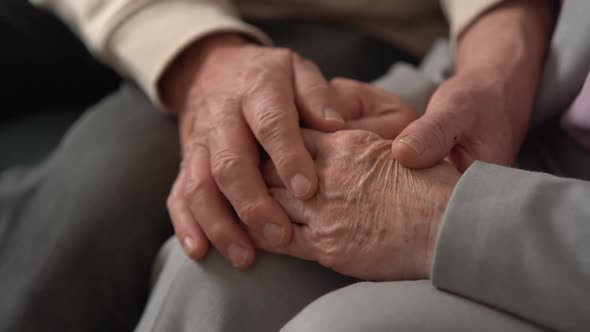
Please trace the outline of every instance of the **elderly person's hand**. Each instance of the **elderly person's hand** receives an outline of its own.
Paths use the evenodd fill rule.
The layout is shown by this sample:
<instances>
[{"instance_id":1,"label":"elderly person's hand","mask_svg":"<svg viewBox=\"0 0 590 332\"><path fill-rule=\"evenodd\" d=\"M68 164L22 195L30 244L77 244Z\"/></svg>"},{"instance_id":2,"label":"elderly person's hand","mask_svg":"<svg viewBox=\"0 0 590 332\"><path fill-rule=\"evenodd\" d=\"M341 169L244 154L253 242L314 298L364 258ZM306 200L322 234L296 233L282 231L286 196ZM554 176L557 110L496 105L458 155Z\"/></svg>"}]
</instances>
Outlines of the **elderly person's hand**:
<instances>
[{"instance_id":1,"label":"elderly person's hand","mask_svg":"<svg viewBox=\"0 0 590 332\"><path fill-rule=\"evenodd\" d=\"M294 197L305 200L313 196L317 188L317 173L312 159L304 145L300 130L300 121L304 126L324 131L331 131L349 126L395 135L415 117L409 112L398 112L399 105L396 100L359 83L342 79L328 83L314 64L287 50L262 47L248 43L236 35L219 35L200 42L193 48L189 48L170 68L161 83L164 100L169 108L179 115L182 150L182 166L168 201L168 209L178 237L188 255L195 259L203 258L208 249L209 241L236 267L244 268L251 264L255 256L254 237L273 249L291 242L292 226L289 218L269 193L259 169L261 150L265 151L271 159L283 184Z\"/></svg>"},{"instance_id":2,"label":"elderly person's hand","mask_svg":"<svg viewBox=\"0 0 590 332\"><path fill-rule=\"evenodd\" d=\"M527 134L535 93L552 29L554 17L549 1L512 0L503 2L485 13L459 37L455 51L455 76L441 85L430 101L425 114L401 133L392 146L393 155L405 166L415 168L426 168L436 164L447 157L460 170L464 172L476 159L502 165L513 165L521 144Z\"/></svg>"},{"instance_id":3,"label":"elderly person's hand","mask_svg":"<svg viewBox=\"0 0 590 332\"><path fill-rule=\"evenodd\" d=\"M400 280L428 278L440 221L460 174L453 166L445 162L424 170L411 170L400 165L392 156L390 150L391 141L382 139L371 133L359 130L350 130L327 134L305 130L304 137L306 145L314 158L319 176L318 192L311 200L303 201L292 196L282 183L276 169L271 162L264 165L265 178L271 188L272 195L281 205L295 223L293 240L289 246L276 250L260 245L263 249L315 261L340 273L362 279L377 280Z\"/></svg>"},{"instance_id":4,"label":"elderly person's hand","mask_svg":"<svg viewBox=\"0 0 590 332\"><path fill-rule=\"evenodd\" d=\"M470 73L456 76L443 83L431 98L425 115L408 126L399 136L392 146L394 157L407 167L418 168L426 168L438 163L446 157L460 170L465 171L476 159L506 166L513 165L526 129L513 119L507 100L512 97L512 92L506 91L502 83L482 73Z\"/></svg>"}]
</instances>

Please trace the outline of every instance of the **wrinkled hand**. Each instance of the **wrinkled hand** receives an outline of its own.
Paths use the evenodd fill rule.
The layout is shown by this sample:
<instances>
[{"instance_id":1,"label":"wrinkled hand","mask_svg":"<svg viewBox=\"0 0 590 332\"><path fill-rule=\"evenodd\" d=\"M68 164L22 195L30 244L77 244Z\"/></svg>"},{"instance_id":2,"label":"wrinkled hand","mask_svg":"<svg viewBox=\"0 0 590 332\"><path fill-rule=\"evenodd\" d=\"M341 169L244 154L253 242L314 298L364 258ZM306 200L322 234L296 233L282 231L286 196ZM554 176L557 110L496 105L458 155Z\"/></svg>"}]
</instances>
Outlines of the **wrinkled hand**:
<instances>
[{"instance_id":1,"label":"wrinkled hand","mask_svg":"<svg viewBox=\"0 0 590 332\"><path fill-rule=\"evenodd\" d=\"M498 82L486 77L465 74L451 78L436 91L430 101L425 114L406 128L393 143L392 150L394 157L407 167L416 168L425 168L436 164L447 157L461 171L466 170L474 161L479 160L502 165L513 165L525 132L516 128L508 113L509 109L506 102L508 94Z\"/></svg>"},{"instance_id":2,"label":"wrinkled hand","mask_svg":"<svg viewBox=\"0 0 590 332\"><path fill-rule=\"evenodd\" d=\"M308 149L314 157L319 176L318 192L311 200L303 201L293 197L283 185L275 167L270 163L265 164L265 178L271 188L272 195L283 207L295 224L293 240L289 246L276 250L260 245L263 249L315 261L340 273L359 278L373 280L402 280L428 278L439 224L453 189L460 176L459 172L448 163L444 162L426 170L411 170L402 166L392 158L390 147L392 143L364 130L344 131L328 134L305 130L303 135Z\"/></svg>"},{"instance_id":3,"label":"wrinkled hand","mask_svg":"<svg viewBox=\"0 0 590 332\"><path fill-rule=\"evenodd\" d=\"M304 200L313 196L317 188L317 175L313 161L303 142L299 128L300 124L323 131L331 131L346 127L357 127L395 136L415 116L400 101L365 85L350 80L338 80L328 83L314 64L287 50L261 47L244 42L241 38L231 35L200 42L195 50L189 49L177 62L163 79L162 88L165 101L179 116L183 159L181 169L168 200L168 208L176 233L188 255L198 260L206 254L210 242L236 267L243 268L251 265L255 254L254 239L271 248L282 247L291 241L292 227L290 220L278 203L270 196L259 169L262 148L276 166L278 176L292 195Z\"/></svg>"}]
</instances>

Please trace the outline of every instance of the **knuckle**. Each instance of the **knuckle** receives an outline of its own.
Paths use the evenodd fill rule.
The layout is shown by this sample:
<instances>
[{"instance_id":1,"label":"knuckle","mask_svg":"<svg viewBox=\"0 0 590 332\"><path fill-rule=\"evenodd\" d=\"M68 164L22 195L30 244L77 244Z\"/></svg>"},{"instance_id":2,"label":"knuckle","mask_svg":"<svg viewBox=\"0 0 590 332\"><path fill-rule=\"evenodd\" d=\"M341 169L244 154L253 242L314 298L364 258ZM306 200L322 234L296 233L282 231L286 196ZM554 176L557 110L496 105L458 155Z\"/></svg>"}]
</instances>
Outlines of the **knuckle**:
<instances>
[{"instance_id":1,"label":"knuckle","mask_svg":"<svg viewBox=\"0 0 590 332\"><path fill-rule=\"evenodd\" d=\"M208 181L205 177L200 176L194 177L186 180L185 186L185 190L184 194L186 198L193 199L205 192L208 186Z\"/></svg>"},{"instance_id":2,"label":"knuckle","mask_svg":"<svg viewBox=\"0 0 590 332\"><path fill-rule=\"evenodd\" d=\"M269 209L268 203L264 200L253 200L242 203L236 210L239 217L246 225L251 226L255 226L259 221L263 219L263 216Z\"/></svg>"},{"instance_id":3,"label":"knuckle","mask_svg":"<svg viewBox=\"0 0 590 332\"><path fill-rule=\"evenodd\" d=\"M240 72L238 76L241 83L251 87L250 91L254 91L260 87L265 86L280 74L288 73L290 67L295 53L290 50L282 48L276 48L274 49L265 49L259 53L256 57L252 58L250 64Z\"/></svg>"},{"instance_id":4,"label":"knuckle","mask_svg":"<svg viewBox=\"0 0 590 332\"><path fill-rule=\"evenodd\" d=\"M355 81L350 79L338 77L330 80L330 85L338 89L345 90L343 91L348 91L358 87L358 82Z\"/></svg>"},{"instance_id":5,"label":"knuckle","mask_svg":"<svg viewBox=\"0 0 590 332\"><path fill-rule=\"evenodd\" d=\"M202 138L200 135L196 135L187 140L184 149L187 154L187 158L183 158L183 159L180 165L180 169L188 169L190 166L190 158L195 156L198 152L200 154L207 153L208 149L204 143Z\"/></svg>"},{"instance_id":6,"label":"knuckle","mask_svg":"<svg viewBox=\"0 0 590 332\"><path fill-rule=\"evenodd\" d=\"M341 258L341 251L333 245L322 244L316 255L317 261L322 265L328 268L336 268L338 265Z\"/></svg>"},{"instance_id":7,"label":"knuckle","mask_svg":"<svg viewBox=\"0 0 590 332\"><path fill-rule=\"evenodd\" d=\"M219 244L224 241L228 233L227 229L226 228L222 223L217 222L210 224L206 230L205 229L208 239L215 244Z\"/></svg>"},{"instance_id":8,"label":"knuckle","mask_svg":"<svg viewBox=\"0 0 590 332\"><path fill-rule=\"evenodd\" d=\"M342 250L341 246L334 236L333 232L329 230L318 230L312 234L312 240L314 244L315 251L315 255L318 262L322 265L329 268L333 268L337 266L341 258L342 254Z\"/></svg>"},{"instance_id":9,"label":"knuckle","mask_svg":"<svg viewBox=\"0 0 590 332\"><path fill-rule=\"evenodd\" d=\"M239 76L242 80L242 84L248 87L247 91L251 94L256 91L262 89L268 82L272 82L274 80L273 73L269 70L262 64L254 64L243 70Z\"/></svg>"},{"instance_id":10,"label":"knuckle","mask_svg":"<svg viewBox=\"0 0 590 332\"><path fill-rule=\"evenodd\" d=\"M243 157L237 153L232 151L227 150L223 150L214 155L213 159L211 169L213 176L217 181L224 182L234 177L244 163Z\"/></svg>"},{"instance_id":11,"label":"knuckle","mask_svg":"<svg viewBox=\"0 0 590 332\"><path fill-rule=\"evenodd\" d=\"M337 264L337 259L336 255L329 253L323 252L317 256L317 260L319 264L325 267L332 269L336 268Z\"/></svg>"},{"instance_id":12,"label":"knuckle","mask_svg":"<svg viewBox=\"0 0 590 332\"><path fill-rule=\"evenodd\" d=\"M298 63L304 67L306 67L310 70L321 72L320 68L319 67L316 63L301 56L297 54L294 54L293 56L293 60Z\"/></svg>"},{"instance_id":13,"label":"knuckle","mask_svg":"<svg viewBox=\"0 0 590 332\"><path fill-rule=\"evenodd\" d=\"M183 198L183 194L180 189L181 189L180 185L181 181L184 181L184 176L183 178L179 178L177 179L167 197L166 201L166 205L167 209L171 212L176 210L178 208L179 204Z\"/></svg>"},{"instance_id":14,"label":"knuckle","mask_svg":"<svg viewBox=\"0 0 590 332\"><path fill-rule=\"evenodd\" d=\"M311 70L316 72L321 73L322 71L318 64L310 60L303 58L302 58L303 63Z\"/></svg>"},{"instance_id":15,"label":"knuckle","mask_svg":"<svg viewBox=\"0 0 590 332\"><path fill-rule=\"evenodd\" d=\"M446 129L439 119L434 118L430 120L428 127L428 131L436 144L437 144L439 149L441 150L445 148L449 142L447 136Z\"/></svg>"},{"instance_id":16,"label":"knuckle","mask_svg":"<svg viewBox=\"0 0 590 332\"><path fill-rule=\"evenodd\" d=\"M176 200L179 199L172 194L169 194L166 201L166 206L168 210L168 211L172 211L174 208L176 204Z\"/></svg>"},{"instance_id":17,"label":"knuckle","mask_svg":"<svg viewBox=\"0 0 590 332\"><path fill-rule=\"evenodd\" d=\"M239 96L231 91L226 91L218 89L212 92L208 92L195 95L188 99L191 108L195 110L199 115L202 111L207 110L217 114L221 110L236 108L239 104Z\"/></svg>"},{"instance_id":18,"label":"knuckle","mask_svg":"<svg viewBox=\"0 0 590 332\"><path fill-rule=\"evenodd\" d=\"M327 96L330 92L328 85L324 84L326 83L319 80L318 80L302 88L301 93L301 97L308 98L312 98L323 97Z\"/></svg>"},{"instance_id":19,"label":"knuckle","mask_svg":"<svg viewBox=\"0 0 590 332\"><path fill-rule=\"evenodd\" d=\"M303 161L307 158L301 153L295 152L292 147L281 147L275 150L277 151L272 151L271 159L277 170L280 174L280 172L292 167L295 165L300 165L302 160Z\"/></svg>"},{"instance_id":20,"label":"knuckle","mask_svg":"<svg viewBox=\"0 0 590 332\"><path fill-rule=\"evenodd\" d=\"M274 49L273 50L273 54L278 60L287 62L288 61L293 61L291 60L297 61L298 58L301 58L298 54L287 48L276 48Z\"/></svg>"},{"instance_id":21,"label":"knuckle","mask_svg":"<svg viewBox=\"0 0 590 332\"><path fill-rule=\"evenodd\" d=\"M282 124L286 122L286 114L282 112L275 107L267 106L260 111L257 115L257 123L255 133L257 137L262 140L273 140L277 139L282 128L281 129Z\"/></svg>"},{"instance_id":22,"label":"knuckle","mask_svg":"<svg viewBox=\"0 0 590 332\"><path fill-rule=\"evenodd\" d=\"M367 145L371 144L379 140L381 138L377 134L368 131L362 130L351 130L345 131L337 132L337 141L341 144L350 147L363 147Z\"/></svg>"}]
</instances>

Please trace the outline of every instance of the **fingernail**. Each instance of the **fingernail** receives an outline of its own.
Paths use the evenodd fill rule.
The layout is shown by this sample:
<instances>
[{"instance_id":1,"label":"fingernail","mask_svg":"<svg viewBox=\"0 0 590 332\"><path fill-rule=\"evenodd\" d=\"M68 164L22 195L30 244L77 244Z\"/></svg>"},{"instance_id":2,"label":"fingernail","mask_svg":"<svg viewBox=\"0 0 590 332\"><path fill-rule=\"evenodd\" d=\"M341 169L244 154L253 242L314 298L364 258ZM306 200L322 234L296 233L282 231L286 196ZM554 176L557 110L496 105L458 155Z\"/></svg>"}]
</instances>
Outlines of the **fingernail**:
<instances>
[{"instance_id":1,"label":"fingernail","mask_svg":"<svg viewBox=\"0 0 590 332\"><path fill-rule=\"evenodd\" d=\"M279 245L282 243L284 235L284 228L276 224L270 223L269 223L264 226L264 236L266 240L269 244L274 246Z\"/></svg>"},{"instance_id":2,"label":"fingernail","mask_svg":"<svg viewBox=\"0 0 590 332\"><path fill-rule=\"evenodd\" d=\"M304 197L307 195L311 188L311 183L309 179L305 176L301 174L296 174L291 180L291 188L293 192L293 194L297 197Z\"/></svg>"},{"instance_id":3,"label":"fingernail","mask_svg":"<svg viewBox=\"0 0 590 332\"><path fill-rule=\"evenodd\" d=\"M345 122L341 115L336 111L330 108L328 108L324 110L324 118L329 121L333 121L341 123L343 123Z\"/></svg>"},{"instance_id":4,"label":"fingernail","mask_svg":"<svg viewBox=\"0 0 590 332\"><path fill-rule=\"evenodd\" d=\"M183 240L184 245L187 252L192 253L195 248L195 244L193 239L189 236L185 236Z\"/></svg>"},{"instance_id":5,"label":"fingernail","mask_svg":"<svg viewBox=\"0 0 590 332\"><path fill-rule=\"evenodd\" d=\"M405 144L413 150L419 155L420 155L425 151L425 147L422 141L418 136L414 135L407 135L397 141L399 143Z\"/></svg>"},{"instance_id":6,"label":"fingernail","mask_svg":"<svg viewBox=\"0 0 590 332\"><path fill-rule=\"evenodd\" d=\"M248 254L246 250L242 247L238 245L232 244L228 249L228 255L234 267L243 267L246 265L248 258Z\"/></svg>"}]
</instances>

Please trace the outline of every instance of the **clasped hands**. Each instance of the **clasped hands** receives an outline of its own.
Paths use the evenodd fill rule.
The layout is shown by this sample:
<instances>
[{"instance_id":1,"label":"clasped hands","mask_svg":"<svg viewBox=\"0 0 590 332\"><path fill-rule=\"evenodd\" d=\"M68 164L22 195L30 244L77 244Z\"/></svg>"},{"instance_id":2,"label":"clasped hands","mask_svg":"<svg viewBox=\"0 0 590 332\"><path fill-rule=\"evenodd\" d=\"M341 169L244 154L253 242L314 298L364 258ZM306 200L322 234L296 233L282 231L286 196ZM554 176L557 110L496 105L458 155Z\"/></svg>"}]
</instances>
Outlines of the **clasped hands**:
<instances>
[{"instance_id":1,"label":"clasped hands","mask_svg":"<svg viewBox=\"0 0 590 332\"><path fill-rule=\"evenodd\" d=\"M266 48L248 44L236 36L231 35L202 41L196 49L190 49L173 64L162 81L163 97L170 109L178 113L182 148L182 165L167 203L176 234L188 255L197 260L204 257L211 243L237 268L250 266L255 259L255 248L315 261L340 273L359 278L373 280L428 279L440 221L460 174L475 159L486 159L485 131L478 129L503 120L496 112L493 93L502 93L484 85L485 80L464 77L450 80L434 95L426 115L419 119L399 98L371 86L356 81L340 79L327 82L314 64L287 50ZM474 112L462 80L475 82L468 91L484 95L490 103ZM269 156L268 160L262 157L261 150ZM506 138L494 130L493 135Z\"/></svg>"}]
</instances>

